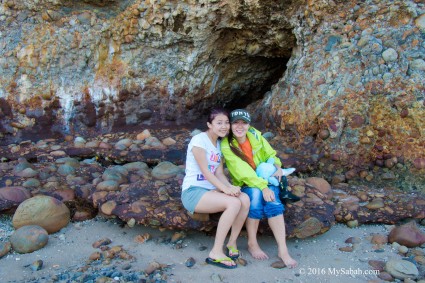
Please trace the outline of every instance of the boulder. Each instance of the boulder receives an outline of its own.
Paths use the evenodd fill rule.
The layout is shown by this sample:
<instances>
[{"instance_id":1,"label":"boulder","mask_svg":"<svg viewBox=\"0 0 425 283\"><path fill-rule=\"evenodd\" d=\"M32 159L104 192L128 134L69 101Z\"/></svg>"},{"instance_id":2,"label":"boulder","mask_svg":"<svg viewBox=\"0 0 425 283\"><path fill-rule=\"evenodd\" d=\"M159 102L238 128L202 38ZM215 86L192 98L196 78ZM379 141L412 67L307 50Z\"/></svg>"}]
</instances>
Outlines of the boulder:
<instances>
[{"instance_id":1,"label":"boulder","mask_svg":"<svg viewBox=\"0 0 425 283\"><path fill-rule=\"evenodd\" d=\"M198 221L190 215L183 207L180 199L181 189L181 181L182 175L178 175L177 178L171 178L160 180L148 180L138 181L129 185L129 187L121 191L102 191L94 192L92 196L94 206L99 208L104 214L112 216L115 215L127 223L133 218L137 224L174 229L209 231L213 230L217 225L218 215L214 214L204 219L208 221ZM292 204L288 204L285 213L285 219L288 237L304 238L321 234L329 230L334 223L334 204L324 195L314 188L308 187L300 189L304 183L303 179L292 178L290 181L290 186L298 186L297 194L301 197L300 201ZM272 233L264 220L261 230L268 234Z\"/></svg>"},{"instance_id":2,"label":"boulder","mask_svg":"<svg viewBox=\"0 0 425 283\"><path fill-rule=\"evenodd\" d=\"M7 210L14 209L21 203L27 199L31 197L31 194L26 188L17 186L5 187L0 188L0 212L3 211Z\"/></svg>"},{"instance_id":3,"label":"boulder","mask_svg":"<svg viewBox=\"0 0 425 283\"><path fill-rule=\"evenodd\" d=\"M401 245L403 245L410 248L417 247L421 246L425 241L425 234L417 227L416 222L412 221L400 226L398 226L392 229L388 237L390 243L396 242Z\"/></svg>"},{"instance_id":4,"label":"boulder","mask_svg":"<svg viewBox=\"0 0 425 283\"><path fill-rule=\"evenodd\" d=\"M404 260L399 260L393 259L389 261L388 261L385 266L385 270L389 273L394 277L398 279L416 278L419 274L419 272L416 266L412 262Z\"/></svg>"},{"instance_id":5,"label":"boulder","mask_svg":"<svg viewBox=\"0 0 425 283\"><path fill-rule=\"evenodd\" d=\"M178 174L183 172L184 170L176 165L168 161L162 161L164 162L160 162L157 166L153 168L152 172L152 176L158 179L166 179L174 177Z\"/></svg>"},{"instance_id":6,"label":"boulder","mask_svg":"<svg viewBox=\"0 0 425 283\"><path fill-rule=\"evenodd\" d=\"M27 225L29 226L24 226L16 230L11 236L10 240L13 250L19 253L30 253L34 251L38 250L44 247L48 242L48 234L46 230L41 227L37 225Z\"/></svg>"},{"instance_id":7,"label":"boulder","mask_svg":"<svg viewBox=\"0 0 425 283\"><path fill-rule=\"evenodd\" d=\"M369 223L396 224L406 219L423 219L425 216L425 197L422 193L414 194L401 192L390 188L386 188L378 191L367 187L355 187L353 188L346 184L338 184L333 186L333 200L336 208L335 213L336 221L340 223L348 223L351 221L357 221L359 225Z\"/></svg>"},{"instance_id":8,"label":"boulder","mask_svg":"<svg viewBox=\"0 0 425 283\"><path fill-rule=\"evenodd\" d=\"M28 225L38 225L42 227L50 234L58 231L64 227L67 226L70 220L70 212L67 206L62 202L55 198L48 196L38 195L23 202L19 205L13 217L12 223L15 229Z\"/></svg>"},{"instance_id":9,"label":"boulder","mask_svg":"<svg viewBox=\"0 0 425 283\"><path fill-rule=\"evenodd\" d=\"M8 254L11 249L11 243L9 242L0 242L0 258L1 258L7 254Z\"/></svg>"},{"instance_id":10,"label":"boulder","mask_svg":"<svg viewBox=\"0 0 425 283\"><path fill-rule=\"evenodd\" d=\"M306 179L306 183L309 184L315 188L321 193L329 197L330 199L332 196L332 190L331 186L325 179L317 177L310 177Z\"/></svg>"}]
</instances>

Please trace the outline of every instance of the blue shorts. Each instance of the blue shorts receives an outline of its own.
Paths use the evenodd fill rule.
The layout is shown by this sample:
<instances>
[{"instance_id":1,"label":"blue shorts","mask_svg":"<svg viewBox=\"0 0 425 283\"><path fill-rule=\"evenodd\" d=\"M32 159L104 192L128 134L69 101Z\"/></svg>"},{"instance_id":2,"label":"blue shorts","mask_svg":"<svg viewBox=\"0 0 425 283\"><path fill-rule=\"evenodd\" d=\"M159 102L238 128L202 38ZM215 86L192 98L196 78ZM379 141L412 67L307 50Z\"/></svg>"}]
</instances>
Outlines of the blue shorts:
<instances>
[{"instance_id":1,"label":"blue shorts","mask_svg":"<svg viewBox=\"0 0 425 283\"><path fill-rule=\"evenodd\" d=\"M211 191L211 190L201 187L190 186L189 188L183 191L182 190L181 198L183 206L191 213L193 214L196 207L198 203L202 197L206 192Z\"/></svg>"},{"instance_id":2,"label":"blue shorts","mask_svg":"<svg viewBox=\"0 0 425 283\"><path fill-rule=\"evenodd\" d=\"M276 200L272 202L266 202L263 197L262 191L258 188L244 187L243 186L242 191L248 195L250 199L250 207L248 217L254 219L270 218L276 216L283 214L285 210L284 206L281 202L279 198L279 187L275 186L269 186L269 189L273 190Z\"/></svg>"}]
</instances>

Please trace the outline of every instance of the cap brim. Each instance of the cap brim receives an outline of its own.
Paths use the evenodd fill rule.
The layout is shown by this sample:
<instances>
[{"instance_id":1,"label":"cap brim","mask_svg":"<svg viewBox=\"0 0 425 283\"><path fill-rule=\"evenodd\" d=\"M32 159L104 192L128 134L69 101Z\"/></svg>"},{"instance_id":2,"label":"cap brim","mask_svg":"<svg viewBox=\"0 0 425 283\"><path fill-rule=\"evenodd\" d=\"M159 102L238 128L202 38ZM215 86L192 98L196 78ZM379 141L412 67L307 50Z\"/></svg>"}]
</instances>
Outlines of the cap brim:
<instances>
[{"instance_id":1,"label":"cap brim","mask_svg":"<svg viewBox=\"0 0 425 283\"><path fill-rule=\"evenodd\" d=\"M233 123L239 120L242 120L248 123L252 122L247 118L245 117L236 117L238 118L234 118L232 121L231 119L231 123Z\"/></svg>"}]
</instances>

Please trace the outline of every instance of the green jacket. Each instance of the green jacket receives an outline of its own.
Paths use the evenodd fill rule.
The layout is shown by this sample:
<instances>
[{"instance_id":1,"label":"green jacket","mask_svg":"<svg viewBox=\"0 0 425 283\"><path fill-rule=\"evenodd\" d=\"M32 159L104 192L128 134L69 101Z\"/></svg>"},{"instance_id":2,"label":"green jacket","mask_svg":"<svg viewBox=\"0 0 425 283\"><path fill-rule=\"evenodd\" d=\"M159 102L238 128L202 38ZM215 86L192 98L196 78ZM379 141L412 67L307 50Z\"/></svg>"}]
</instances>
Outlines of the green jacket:
<instances>
[{"instance_id":1,"label":"green jacket","mask_svg":"<svg viewBox=\"0 0 425 283\"><path fill-rule=\"evenodd\" d=\"M221 150L231 177L233 185L240 186L245 186L262 189L267 188L268 181L260 177L258 177L254 169L246 162L233 153L230 148L228 139L226 136L221 143ZM280 159L276 157L276 152L258 130L250 126L247 133L247 137L252 147L254 163L258 166L260 163L265 162L272 156L275 160L275 164L282 166ZM234 138L233 143L238 148L238 142Z\"/></svg>"}]
</instances>

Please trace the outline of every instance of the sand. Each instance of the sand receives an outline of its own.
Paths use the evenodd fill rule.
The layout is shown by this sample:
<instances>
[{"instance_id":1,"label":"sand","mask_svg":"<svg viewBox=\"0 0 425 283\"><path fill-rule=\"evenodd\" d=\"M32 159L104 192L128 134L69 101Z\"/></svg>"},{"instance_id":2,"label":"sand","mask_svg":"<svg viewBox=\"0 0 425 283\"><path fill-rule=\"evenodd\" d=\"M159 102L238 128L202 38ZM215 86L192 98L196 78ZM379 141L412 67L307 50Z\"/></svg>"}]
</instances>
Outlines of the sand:
<instances>
[{"instance_id":1,"label":"sand","mask_svg":"<svg viewBox=\"0 0 425 283\"><path fill-rule=\"evenodd\" d=\"M12 252L0 259L0 274L1 282L24 282L31 279L47 277L69 269L73 269L87 260L92 253L99 250L92 247L93 242L107 237L112 240L111 246L121 245L135 260L119 260L112 263L117 265L130 264L132 270L145 270L152 260L169 266L167 273L167 282L327 282L366 282L370 280L378 280L377 274L368 263L369 260L381 260L386 261L391 258L401 258L389 243L377 250L370 241L371 235L377 233L388 236L390 227L383 225L364 225L357 228L350 228L341 224L337 224L324 234L313 238L303 239L288 239L288 245L291 255L299 262L299 266L293 269L277 269L270 266L277 260L275 239L271 236L263 235L259 236L260 244L270 258L263 261L253 259L247 250L246 234L244 230L238 242L243 258L248 262L246 266L239 265L235 270L228 270L205 264L204 262L213 243L213 235L189 230L177 245L160 239L170 238L177 231L161 230L142 226L131 227L120 225L119 221L98 217L85 222L71 223L60 231L49 236L49 242L44 248L29 254L19 254ZM349 246L344 241L351 237L358 237L361 241L352 252L343 252L338 248ZM43 269L34 272L29 266L38 259L43 260ZM135 241L136 236L150 234L151 239L143 243ZM189 268L184 262L191 257L195 259L195 265ZM201 251L201 247L208 248Z\"/></svg>"}]
</instances>

